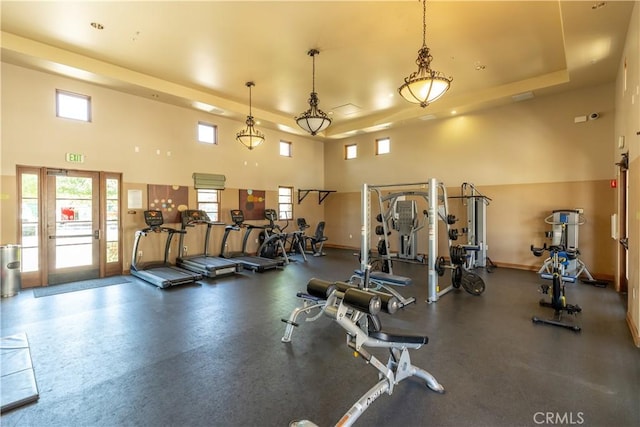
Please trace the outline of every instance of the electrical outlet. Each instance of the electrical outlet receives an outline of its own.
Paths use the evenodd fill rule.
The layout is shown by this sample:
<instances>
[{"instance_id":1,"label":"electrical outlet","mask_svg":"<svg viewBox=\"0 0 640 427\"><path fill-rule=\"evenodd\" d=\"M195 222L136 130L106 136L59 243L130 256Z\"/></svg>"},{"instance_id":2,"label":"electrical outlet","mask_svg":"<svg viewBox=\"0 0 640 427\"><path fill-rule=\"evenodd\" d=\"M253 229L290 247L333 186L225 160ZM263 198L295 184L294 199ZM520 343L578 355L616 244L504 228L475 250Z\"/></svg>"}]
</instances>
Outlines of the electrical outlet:
<instances>
[{"instance_id":1,"label":"electrical outlet","mask_svg":"<svg viewBox=\"0 0 640 427\"><path fill-rule=\"evenodd\" d=\"M138 257L139 259L142 258L143 254L143 252L144 251L140 250L138 252Z\"/></svg>"},{"instance_id":2,"label":"electrical outlet","mask_svg":"<svg viewBox=\"0 0 640 427\"><path fill-rule=\"evenodd\" d=\"M185 256L188 252L188 248L185 244L185 246L183 246L183 252Z\"/></svg>"}]
</instances>

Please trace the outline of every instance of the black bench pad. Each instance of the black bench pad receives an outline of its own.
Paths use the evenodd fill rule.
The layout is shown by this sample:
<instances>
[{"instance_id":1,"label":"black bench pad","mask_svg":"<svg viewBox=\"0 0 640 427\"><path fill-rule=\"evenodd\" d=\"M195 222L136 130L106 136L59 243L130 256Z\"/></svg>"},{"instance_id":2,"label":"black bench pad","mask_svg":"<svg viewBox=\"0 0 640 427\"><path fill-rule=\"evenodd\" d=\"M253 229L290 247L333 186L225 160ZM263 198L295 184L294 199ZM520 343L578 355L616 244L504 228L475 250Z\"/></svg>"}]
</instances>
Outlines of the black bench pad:
<instances>
[{"instance_id":1,"label":"black bench pad","mask_svg":"<svg viewBox=\"0 0 640 427\"><path fill-rule=\"evenodd\" d=\"M397 343L416 344L428 344L428 336L412 335L403 335L396 332L388 331L373 331L369 333L370 337L381 341Z\"/></svg>"}]
</instances>

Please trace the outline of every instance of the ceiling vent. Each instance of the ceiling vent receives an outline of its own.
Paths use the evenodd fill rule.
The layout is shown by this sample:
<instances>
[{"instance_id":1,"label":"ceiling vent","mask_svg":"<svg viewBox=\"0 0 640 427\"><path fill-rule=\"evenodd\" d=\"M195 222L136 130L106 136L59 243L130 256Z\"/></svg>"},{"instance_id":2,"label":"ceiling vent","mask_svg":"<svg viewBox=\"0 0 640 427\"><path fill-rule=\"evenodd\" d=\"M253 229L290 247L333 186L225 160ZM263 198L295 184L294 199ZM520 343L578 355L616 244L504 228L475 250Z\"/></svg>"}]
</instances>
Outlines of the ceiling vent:
<instances>
[{"instance_id":1,"label":"ceiling vent","mask_svg":"<svg viewBox=\"0 0 640 427\"><path fill-rule=\"evenodd\" d=\"M530 99L534 97L534 94L531 92L526 92L518 94L512 96L512 100L515 102L518 102Z\"/></svg>"}]
</instances>

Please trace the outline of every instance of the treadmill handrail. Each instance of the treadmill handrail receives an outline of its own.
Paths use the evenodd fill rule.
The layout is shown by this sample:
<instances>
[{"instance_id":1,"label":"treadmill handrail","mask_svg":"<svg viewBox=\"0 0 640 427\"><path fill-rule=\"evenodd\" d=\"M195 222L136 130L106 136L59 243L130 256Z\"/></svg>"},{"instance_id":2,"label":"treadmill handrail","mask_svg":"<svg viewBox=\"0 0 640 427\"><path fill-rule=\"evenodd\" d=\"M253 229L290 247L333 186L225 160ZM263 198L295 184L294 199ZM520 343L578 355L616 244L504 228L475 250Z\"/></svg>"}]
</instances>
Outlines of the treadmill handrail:
<instances>
[{"instance_id":1,"label":"treadmill handrail","mask_svg":"<svg viewBox=\"0 0 640 427\"><path fill-rule=\"evenodd\" d=\"M145 235L150 232L158 232L179 233L186 233L186 231L176 229L168 227L160 226L156 226L152 227L148 227L137 231L142 233L146 234Z\"/></svg>"},{"instance_id":2,"label":"treadmill handrail","mask_svg":"<svg viewBox=\"0 0 640 427\"><path fill-rule=\"evenodd\" d=\"M140 236L147 236L149 232L167 232L168 234L165 245L165 249L164 258L161 264L169 266L171 265L168 261L168 255L172 239L175 233L182 234L187 232L185 231L163 226L153 226L138 230L135 233L134 244L132 249L131 268L135 270L142 270L143 268L138 267L137 259Z\"/></svg>"}]
</instances>

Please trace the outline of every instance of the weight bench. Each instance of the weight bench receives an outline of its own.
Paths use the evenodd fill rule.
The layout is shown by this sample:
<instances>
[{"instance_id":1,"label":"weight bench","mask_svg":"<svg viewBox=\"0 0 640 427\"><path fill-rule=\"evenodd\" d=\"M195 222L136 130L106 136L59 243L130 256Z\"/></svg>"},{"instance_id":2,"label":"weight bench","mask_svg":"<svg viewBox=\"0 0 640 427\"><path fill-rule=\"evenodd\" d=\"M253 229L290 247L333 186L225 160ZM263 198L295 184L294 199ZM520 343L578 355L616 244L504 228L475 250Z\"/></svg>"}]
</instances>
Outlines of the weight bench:
<instances>
[{"instance_id":1,"label":"weight bench","mask_svg":"<svg viewBox=\"0 0 640 427\"><path fill-rule=\"evenodd\" d=\"M307 285L307 293L299 292L295 295L303 300L302 306L295 308L292 312L288 319L280 319L287 324L285 331L281 341L290 343L294 328L300 326L297 320L299 315L306 314L305 322L312 322L320 318L323 312L327 306L339 304L339 300L347 289L358 288L355 284L340 281L334 282L325 281L320 279L312 278ZM377 291L372 291L383 301L389 311L393 313L403 306L395 296ZM313 314L316 309L317 313Z\"/></svg>"},{"instance_id":2,"label":"weight bench","mask_svg":"<svg viewBox=\"0 0 640 427\"><path fill-rule=\"evenodd\" d=\"M418 349L429 342L426 336L385 331L378 316L381 311L391 314L396 310L393 304L393 295L385 301L378 293L353 287L346 287L343 293L335 283L312 279L307 286L308 295L318 298L325 298L328 294L327 302L333 299L335 303L326 304L322 312L335 321L347 332L347 344L354 352L355 356L359 356L368 364L377 369L379 381L372 387L342 416L337 425L342 426L351 426L375 400L384 394L392 394L395 386L404 379L415 376L423 380L430 389L439 393L444 393L444 387L428 372L411 364L409 349ZM388 348L390 353L388 361L386 365L366 350L366 347ZM316 425L307 420L297 420L290 423L290 426L310 426Z\"/></svg>"},{"instance_id":3,"label":"weight bench","mask_svg":"<svg viewBox=\"0 0 640 427\"><path fill-rule=\"evenodd\" d=\"M364 284L363 288L374 289L383 289L397 298L402 307L406 306L417 301L414 297L405 298L398 292L390 286L407 286L412 284L412 279L408 277L391 274L379 271L369 271L369 283ZM348 283L358 283L363 281L365 276L363 270L357 269L351 277Z\"/></svg>"}]
</instances>

